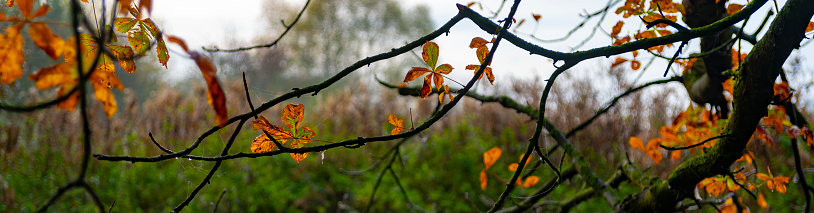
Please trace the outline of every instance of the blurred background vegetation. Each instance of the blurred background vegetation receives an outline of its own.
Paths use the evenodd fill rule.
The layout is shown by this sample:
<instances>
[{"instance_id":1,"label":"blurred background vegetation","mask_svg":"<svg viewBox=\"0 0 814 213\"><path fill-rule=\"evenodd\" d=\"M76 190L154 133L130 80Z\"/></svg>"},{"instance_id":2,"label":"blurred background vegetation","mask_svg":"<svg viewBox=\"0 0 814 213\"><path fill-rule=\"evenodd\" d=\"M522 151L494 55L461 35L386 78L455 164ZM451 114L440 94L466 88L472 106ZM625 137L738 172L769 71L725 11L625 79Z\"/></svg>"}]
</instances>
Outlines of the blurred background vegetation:
<instances>
[{"instance_id":1,"label":"blurred background vegetation","mask_svg":"<svg viewBox=\"0 0 814 213\"><path fill-rule=\"evenodd\" d=\"M394 0L331 0L314 0L306 13L319 15L304 16L284 41L275 47L235 53L211 55L218 65L227 96L230 115L248 112L241 76L245 71L253 101L257 104L298 87L320 82L359 59L404 44L434 29L426 7L403 8ZM532 132L533 119L492 103L482 103L468 99L429 130L409 139L399 149L399 162L392 167L411 202L427 212L467 212L488 210L492 201L504 188L504 184L492 178L486 191L480 188L478 174L483 167L481 154L494 146L503 149L503 155L491 171L507 179L512 173L506 168L520 157ZM221 212L352 212L364 210L368 204L375 181L383 166L359 173L377 162L397 141L368 144L356 149L339 148L312 154L299 164L286 155L225 161L212 180L189 205L188 212ZM148 133L152 133L158 142L172 150L183 149L214 122L205 98L205 86L200 76L189 76L185 79L166 80L166 71L151 56L138 62L138 73L118 73L127 90L116 93L120 111L108 120L97 101L92 100L91 115L93 152L112 155L153 156L162 152L150 142ZM11 113L0 110L0 212L32 212L42 205L59 186L73 178L81 160L79 112L50 108L32 113ZM432 98L424 100L413 97L402 97L376 83L375 78L398 84L408 68L421 62L419 57L408 54L363 69L315 97L307 96L292 101L306 105L305 124L317 130L316 139L330 141L389 134L388 113L400 116L407 128L430 115L438 103ZM600 177L610 177L627 158L641 168L649 168L648 173L664 177L681 162L669 161L656 165L642 153L631 149L627 143L630 135L648 139L657 136L659 127L667 124L689 104L686 94L676 85L649 88L629 96L573 138L572 143L584 155ZM104 203L113 205L113 212L164 212L180 203L203 178L214 163L176 159L154 163L109 162L92 160L89 181ZM561 130L567 131L588 119L614 96L634 86L623 69L579 71L583 76L565 75L555 86L547 106L548 117ZM507 79L496 85L476 89L481 94L510 96L519 102L536 107L543 86L541 77ZM408 203L392 176L384 176L371 209L375 212L419 211ZM53 98L53 91L38 92L29 81L23 80L14 84L1 86L2 101L12 103L32 103ZM784 138L779 138L779 146L750 146L762 164L783 165L775 174L793 174L791 158L771 159L772 155L791 155ZM96 208L83 192L76 190L62 197L50 210L57 212L95 212ZM192 155L215 156L234 129L226 128L204 142ZM299 11L284 1L269 1L267 22L278 23L280 17L293 17ZM578 176L567 181L547 197L554 200L565 200L586 187ZM26 46L26 70L33 70L51 62L29 42ZM231 152L250 152L249 145L259 133L246 124ZM785 195L767 194L771 208L786 206L798 192L794 186ZM593 199L576 207L575 211L605 212L610 210L602 199ZM281 105L262 113L274 124L280 125ZM623 184L618 192L624 195L640 191L637 186ZM49 15L65 17L65 5L53 6ZM525 197L536 189L520 189L514 191L513 198ZM550 170L542 169L535 173L545 181L554 176ZM272 39L276 34L270 33L268 37L256 38L255 44ZM280 32L282 26L269 24L268 32ZM543 136L543 147L552 147L555 142ZM558 165L562 151L556 151L551 159ZM803 152L803 161L810 164L810 152ZM67 38L67 27L55 32Z\"/></svg>"}]
</instances>

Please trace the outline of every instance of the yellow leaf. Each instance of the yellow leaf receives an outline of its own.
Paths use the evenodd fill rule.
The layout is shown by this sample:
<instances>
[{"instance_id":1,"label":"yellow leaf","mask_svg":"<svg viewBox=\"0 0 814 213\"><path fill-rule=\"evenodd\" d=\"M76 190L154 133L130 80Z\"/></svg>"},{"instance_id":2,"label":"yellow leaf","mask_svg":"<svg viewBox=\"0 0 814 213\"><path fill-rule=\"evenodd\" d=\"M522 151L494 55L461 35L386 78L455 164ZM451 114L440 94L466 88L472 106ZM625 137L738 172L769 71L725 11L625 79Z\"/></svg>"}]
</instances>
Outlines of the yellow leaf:
<instances>
[{"instance_id":1,"label":"yellow leaf","mask_svg":"<svg viewBox=\"0 0 814 213\"><path fill-rule=\"evenodd\" d=\"M497 147L494 147L483 154L483 162L485 166L485 169L489 169L500 157L502 153L501 149Z\"/></svg>"}]
</instances>

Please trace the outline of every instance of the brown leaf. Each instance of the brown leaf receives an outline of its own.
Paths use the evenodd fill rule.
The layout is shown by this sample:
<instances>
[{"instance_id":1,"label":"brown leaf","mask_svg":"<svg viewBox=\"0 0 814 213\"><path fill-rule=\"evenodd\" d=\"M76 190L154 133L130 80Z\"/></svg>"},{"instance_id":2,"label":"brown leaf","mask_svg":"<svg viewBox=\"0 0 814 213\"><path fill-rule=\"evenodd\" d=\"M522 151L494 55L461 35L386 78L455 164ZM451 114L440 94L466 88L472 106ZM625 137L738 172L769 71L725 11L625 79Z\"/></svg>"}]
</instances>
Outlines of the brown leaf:
<instances>
[{"instance_id":1,"label":"brown leaf","mask_svg":"<svg viewBox=\"0 0 814 213\"><path fill-rule=\"evenodd\" d=\"M170 35L166 35L168 41L172 43L175 43L181 46L184 51L188 52L189 50L187 46L183 40L183 39L180 38L175 36Z\"/></svg>"},{"instance_id":2,"label":"brown leaf","mask_svg":"<svg viewBox=\"0 0 814 213\"><path fill-rule=\"evenodd\" d=\"M541 15L532 13L532 17L536 20L534 21L539 21L539 20L541 17Z\"/></svg>"},{"instance_id":3,"label":"brown leaf","mask_svg":"<svg viewBox=\"0 0 814 213\"><path fill-rule=\"evenodd\" d=\"M732 15L740 11L741 11L744 6L745 5L742 5L733 3L727 6L727 13L730 15Z\"/></svg>"},{"instance_id":4,"label":"brown leaf","mask_svg":"<svg viewBox=\"0 0 814 213\"><path fill-rule=\"evenodd\" d=\"M810 21L807 25L806 30L805 28L805 32L809 32L814 31L814 21Z\"/></svg>"},{"instance_id":5,"label":"brown leaf","mask_svg":"<svg viewBox=\"0 0 814 213\"><path fill-rule=\"evenodd\" d=\"M207 57L196 52L190 52L190 56L201 70L203 76L207 83L208 88L207 97L207 101L214 109L216 113L215 118L216 122L220 127L224 127L228 121L226 103L226 97L216 77L216 73L217 69L214 63Z\"/></svg>"},{"instance_id":6,"label":"brown leaf","mask_svg":"<svg viewBox=\"0 0 814 213\"><path fill-rule=\"evenodd\" d=\"M622 28L625 22L619 21L612 27L611 37L614 38L618 38L618 34L620 33Z\"/></svg>"}]
</instances>

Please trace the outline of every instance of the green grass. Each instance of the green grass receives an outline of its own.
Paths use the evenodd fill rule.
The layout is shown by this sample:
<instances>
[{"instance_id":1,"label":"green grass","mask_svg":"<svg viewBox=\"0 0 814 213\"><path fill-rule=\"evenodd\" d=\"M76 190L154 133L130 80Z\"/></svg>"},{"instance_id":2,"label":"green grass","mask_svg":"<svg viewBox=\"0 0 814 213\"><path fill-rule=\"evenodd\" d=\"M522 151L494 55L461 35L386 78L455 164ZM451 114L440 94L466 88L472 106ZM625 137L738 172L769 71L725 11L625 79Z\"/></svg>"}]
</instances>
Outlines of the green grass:
<instances>
[{"instance_id":1,"label":"green grass","mask_svg":"<svg viewBox=\"0 0 814 213\"><path fill-rule=\"evenodd\" d=\"M218 212L308 212L363 211L368 204L376 180L384 165L358 175L351 175L341 172L362 170L372 165L398 141L370 143L358 149L339 148L320 153L312 153L299 165L287 155L224 161L209 183L190 203L184 210L188 212L210 212L222 193L223 197L218 206ZM489 172L506 179L512 177L507 165L516 162L525 149L527 141L516 141L515 134L529 135L528 130L505 128L500 135L494 136L465 120L456 125L438 132L427 131L410 139L399 148L399 158L392 167L410 200L424 210L434 212L462 212L485 211L490 207L483 200L496 199L506 185L490 174L487 190L480 189L479 172L483 169L482 152L497 146L505 151ZM176 159L152 163L109 162L92 159L87 181L94 188L105 205L113 205L113 212L167 212L183 201L205 176L214 163ZM79 167L81 148L79 143L60 147L44 146L26 150L27 144L21 144L15 153L4 153L0 167L2 177L14 191L16 206L0 205L0 212L33 212L47 201L57 188L76 177ZM413 211L392 175L386 172L371 207L372 212ZM151 156L159 154L159 150L134 132L113 141L113 155ZM96 208L83 190L73 190L64 195L48 210L54 212L95 212ZM577 176L566 181L545 198L556 201L567 200L580 191L590 188ZM789 184L786 196L760 188L774 209L794 202L799 194L796 184ZM211 156L220 153L228 136L221 133L207 139L193 154ZM606 201L600 197L595 197L573 208L573 212L606 212L611 210ZM258 134L247 127L239 136L230 153L248 152L250 143ZM615 171L616 165L600 165L602 160L584 151L603 180ZM641 190L637 186L625 182L620 188L612 191L618 200ZM533 193L535 189L518 188L510 195L508 205ZM338 141L354 137L344 133L331 135L319 130L318 140ZM541 184L554 177L554 173L544 165L533 174L541 177ZM772 172L793 177L792 166ZM176 148L188 146L188 141L165 141ZM747 202L754 203L752 197L741 197ZM560 157L559 150L552 158ZM384 127L381 133L390 132ZM48 137L65 137L45 134Z\"/></svg>"}]
</instances>

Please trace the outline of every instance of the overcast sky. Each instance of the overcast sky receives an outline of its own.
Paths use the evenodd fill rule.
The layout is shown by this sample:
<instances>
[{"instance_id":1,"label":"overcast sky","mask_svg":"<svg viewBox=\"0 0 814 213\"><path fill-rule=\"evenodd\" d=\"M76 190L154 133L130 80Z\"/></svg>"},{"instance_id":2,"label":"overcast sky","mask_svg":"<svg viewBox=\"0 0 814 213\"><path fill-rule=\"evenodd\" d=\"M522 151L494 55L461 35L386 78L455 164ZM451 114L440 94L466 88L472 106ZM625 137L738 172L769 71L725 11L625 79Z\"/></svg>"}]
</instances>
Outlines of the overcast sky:
<instances>
[{"instance_id":1,"label":"overcast sky","mask_svg":"<svg viewBox=\"0 0 814 213\"><path fill-rule=\"evenodd\" d=\"M153 18L159 20L159 24L166 33L184 38L190 47L198 49L203 46L217 45L222 48L235 47L227 43L230 39L246 41L250 45L252 39L268 33L263 30L266 23L260 18L263 11L263 0L236 0L225 3L221 0L160 0L154 2ZM543 15L534 33L538 37L546 39L559 38L581 21L580 15L599 10L607 4L607 0L527 0L522 2L517 14L517 19L527 19L525 24L520 28L520 32L531 33L535 28L535 24L531 19L531 13ZM441 48L439 63L451 63L455 68L452 77L461 80L465 80L471 77L471 71L463 70L464 66L476 62L474 51L467 48L472 37L477 36L489 39L490 35L483 32L470 21L465 19L453 28L448 36L442 36L435 40ZM533 56L505 42L500 47L492 65L498 81L512 75L521 77L539 75L545 78L554 70L550 60L537 56ZM429 5L431 17L436 27L446 22L457 13L456 3L466 4L471 1L441 0L401 0L402 5L410 7L420 4ZM596 21L590 21L587 26L569 39L559 43L543 43L531 41L549 49L567 52L575 45L587 37L592 26L596 25ZM170 72L173 77L184 76L197 70L188 68L193 64L180 57L172 57L169 64ZM580 63L574 70L605 69L613 59L598 58ZM665 60L657 60L639 82L661 78L666 66ZM612 41L604 32L598 31L594 38L579 49L583 50L609 45ZM643 29L635 17L630 17L621 34L633 34L639 29ZM604 29L609 29L622 17L610 12L601 25ZM496 10L501 0L484 0L484 10ZM754 16L761 20L772 4L770 1ZM697 52L698 39L690 43L688 52ZM746 27L747 31L756 28L760 20L749 21L750 27ZM809 54L814 53L814 49L809 45L799 50ZM289 0L291 4L297 7L302 6L305 1ZM730 2L746 4L746 0L731 0ZM672 55L676 48L668 48L665 52ZM645 59L648 54L640 54L638 58ZM639 71L631 74L632 78L640 74ZM779 0L778 3L781 7L785 1ZM289 21L292 17L280 17ZM627 58L632 57L628 54L623 56Z\"/></svg>"}]
</instances>

